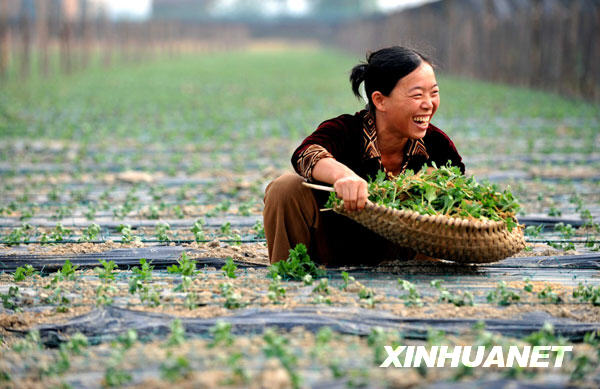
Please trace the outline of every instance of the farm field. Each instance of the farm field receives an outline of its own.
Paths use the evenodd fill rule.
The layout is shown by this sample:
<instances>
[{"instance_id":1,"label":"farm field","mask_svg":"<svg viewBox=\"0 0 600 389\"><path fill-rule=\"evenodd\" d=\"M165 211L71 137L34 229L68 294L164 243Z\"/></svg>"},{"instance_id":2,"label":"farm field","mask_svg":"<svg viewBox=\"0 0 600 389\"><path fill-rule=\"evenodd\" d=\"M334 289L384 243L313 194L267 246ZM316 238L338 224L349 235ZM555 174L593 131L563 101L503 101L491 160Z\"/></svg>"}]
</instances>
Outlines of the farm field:
<instances>
[{"instance_id":1,"label":"farm field","mask_svg":"<svg viewBox=\"0 0 600 389\"><path fill-rule=\"evenodd\" d=\"M295 279L269 266L262 222L262 195L268 182L289 169L291 152L322 120L363 109L350 90L347 73L360 58L332 50L304 48L279 51L242 51L182 56L112 69L23 82L12 80L0 87L0 179L0 384L9 387L94 387L123 385L161 387L170 382L188 386L287 387L454 387L513 384L517 387L597 387L600 379L600 316L600 111L597 106L527 89L438 75L442 104L432 122L449 134L464 158L468 174L512 189L522 205L518 221L525 225L527 248L513 257L492 264L466 266L449 262L393 260L367 267L315 269L311 277ZM574 345L561 368L378 368L385 357L384 344L433 345Z\"/></svg>"}]
</instances>

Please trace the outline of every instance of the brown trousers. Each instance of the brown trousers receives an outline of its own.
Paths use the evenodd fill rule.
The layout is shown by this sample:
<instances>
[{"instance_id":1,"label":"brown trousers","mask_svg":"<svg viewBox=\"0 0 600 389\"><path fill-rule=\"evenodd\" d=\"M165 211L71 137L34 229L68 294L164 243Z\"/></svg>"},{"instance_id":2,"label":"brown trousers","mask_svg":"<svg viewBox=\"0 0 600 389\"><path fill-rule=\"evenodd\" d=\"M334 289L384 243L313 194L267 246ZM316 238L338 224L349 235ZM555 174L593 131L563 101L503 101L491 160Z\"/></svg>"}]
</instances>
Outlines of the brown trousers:
<instances>
[{"instance_id":1,"label":"brown trousers","mask_svg":"<svg viewBox=\"0 0 600 389\"><path fill-rule=\"evenodd\" d=\"M304 243L308 249L309 254L315 262L331 266L358 265L374 265L383 260L399 258L412 259L415 254L414 250L397 246L348 218L330 211L318 211L327 197L327 192L314 191L302 185L304 178L294 173L286 173L271 182L265 190L263 218L270 262L274 263L288 258L290 249L294 248L297 243Z\"/></svg>"}]
</instances>

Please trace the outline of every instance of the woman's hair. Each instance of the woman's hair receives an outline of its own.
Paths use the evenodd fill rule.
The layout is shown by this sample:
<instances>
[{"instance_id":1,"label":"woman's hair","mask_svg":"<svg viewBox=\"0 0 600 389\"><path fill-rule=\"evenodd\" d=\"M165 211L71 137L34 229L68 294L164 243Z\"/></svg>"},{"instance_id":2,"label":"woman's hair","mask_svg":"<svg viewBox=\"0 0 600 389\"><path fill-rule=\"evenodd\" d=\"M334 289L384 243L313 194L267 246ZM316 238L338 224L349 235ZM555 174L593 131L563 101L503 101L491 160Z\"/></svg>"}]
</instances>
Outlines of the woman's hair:
<instances>
[{"instance_id":1,"label":"woman's hair","mask_svg":"<svg viewBox=\"0 0 600 389\"><path fill-rule=\"evenodd\" d=\"M367 54L365 63L358 64L352 70L349 78L351 83L353 93L359 98L361 98L359 87L364 80L364 86L369 105L370 110L373 106L371 96L373 92L378 91L388 97L399 80L412 72L424 62L432 65L429 59L415 50L399 46L395 46L382 49Z\"/></svg>"}]
</instances>

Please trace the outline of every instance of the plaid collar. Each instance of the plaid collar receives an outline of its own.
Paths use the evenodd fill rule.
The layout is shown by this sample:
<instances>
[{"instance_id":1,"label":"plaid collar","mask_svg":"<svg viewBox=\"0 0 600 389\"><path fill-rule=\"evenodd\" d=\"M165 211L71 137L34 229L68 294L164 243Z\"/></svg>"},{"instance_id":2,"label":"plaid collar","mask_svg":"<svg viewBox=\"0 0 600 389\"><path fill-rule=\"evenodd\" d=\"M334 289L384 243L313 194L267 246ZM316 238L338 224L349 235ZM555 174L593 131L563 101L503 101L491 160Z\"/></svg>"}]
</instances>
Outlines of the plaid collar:
<instances>
[{"instance_id":1,"label":"plaid collar","mask_svg":"<svg viewBox=\"0 0 600 389\"><path fill-rule=\"evenodd\" d=\"M369 110L364 110L361 115L363 120L363 129L362 134L363 146L362 148L363 152L362 159L365 160L377 158L382 168L381 161L381 155L378 147L376 129L374 117ZM428 160L429 158L425 144L422 139L409 139L406 144L404 150L404 159L401 171L404 171L413 157L417 156L421 156Z\"/></svg>"}]
</instances>

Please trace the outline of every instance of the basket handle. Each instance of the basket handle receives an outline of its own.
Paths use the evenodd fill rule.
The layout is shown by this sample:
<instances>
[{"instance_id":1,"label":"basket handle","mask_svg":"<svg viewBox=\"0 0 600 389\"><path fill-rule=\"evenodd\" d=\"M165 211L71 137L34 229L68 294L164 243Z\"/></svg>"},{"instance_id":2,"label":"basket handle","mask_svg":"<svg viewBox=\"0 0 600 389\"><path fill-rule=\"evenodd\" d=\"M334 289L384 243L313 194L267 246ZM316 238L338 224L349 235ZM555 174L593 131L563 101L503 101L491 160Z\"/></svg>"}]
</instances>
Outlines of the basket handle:
<instances>
[{"instance_id":1,"label":"basket handle","mask_svg":"<svg viewBox=\"0 0 600 389\"><path fill-rule=\"evenodd\" d=\"M335 189L332 187L320 185L313 184L306 182L302 182L302 185L313 189L331 192L335 192Z\"/></svg>"},{"instance_id":2,"label":"basket handle","mask_svg":"<svg viewBox=\"0 0 600 389\"><path fill-rule=\"evenodd\" d=\"M313 189L331 192L335 192L335 189L332 187L314 184L313 184L306 182L302 182L302 185ZM322 211L330 211L333 209L329 208L323 208L319 210Z\"/></svg>"}]
</instances>

